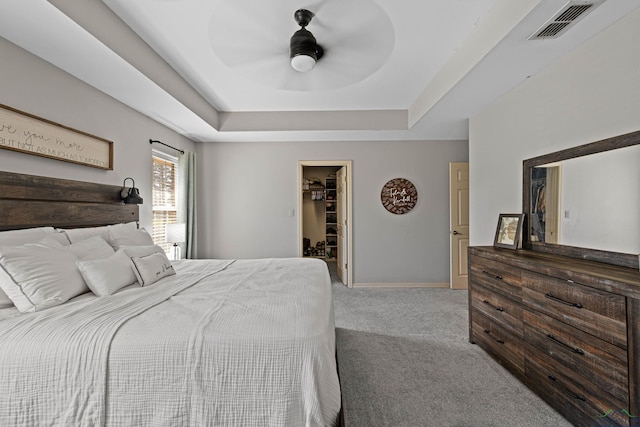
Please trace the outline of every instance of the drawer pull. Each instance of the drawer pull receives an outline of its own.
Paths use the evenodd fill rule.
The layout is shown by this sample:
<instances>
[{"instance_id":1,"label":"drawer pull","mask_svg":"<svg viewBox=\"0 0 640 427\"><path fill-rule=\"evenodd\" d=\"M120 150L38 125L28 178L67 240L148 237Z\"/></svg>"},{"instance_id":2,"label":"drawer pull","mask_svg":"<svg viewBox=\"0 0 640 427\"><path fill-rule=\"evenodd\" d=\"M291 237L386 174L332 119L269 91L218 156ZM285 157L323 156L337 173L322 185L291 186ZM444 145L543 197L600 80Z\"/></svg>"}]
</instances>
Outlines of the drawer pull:
<instances>
[{"instance_id":1,"label":"drawer pull","mask_svg":"<svg viewBox=\"0 0 640 427\"><path fill-rule=\"evenodd\" d=\"M505 343L504 340L499 339L495 339L495 341L501 344L504 344ZM487 334L491 335L490 330L488 329L484 329L484 332Z\"/></svg>"},{"instance_id":2,"label":"drawer pull","mask_svg":"<svg viewBox=\"0 0 640 427\"><path fill-rule=\"evenodd\" d=\"M579 348L575 348L565 343L557 338L553 335L548 333L547 337L557 344L562 346L576 354L584 355L584 351Z\"/></svg>"},{"instance_id":3,"label":"drawer pull","mask_svg":"<svg viewBox=\"0 0 640 427\"><path fill-rule=\"evenodd\" d=\"M504 308L502 307L497 307L493 305L487 300L486 299L482 302L488 305L498 311L503 312L504 312Z\"/></svg>"},{"instance_id":4,"label":"drawer pull","mask_svg":"<svg viewBox=\"0 0 640 427\"><path fill-rule=\"evenodd\" d=\"M586 399L583 395L577 394L573 392L567 388L556 382L557 381L556 377L552 375L548 375L549 379L555 382L558 387L563 389L572 397L576 399L580 400L584 402L586 401Z\"/></svg>"},{"instance_id":5,"label":"drawer pull","mask_svg":"<svg viewBox=\"0 0 640 427\"><path fill-rule=\"evenodd\" d=\"M566 301L555 296L549 293L546 293L545 296L547 298L560 303L566 305L574 307L581 309L584 306L580 303L574 303Z\"/></svg>"},{"instance_id":6,"label":"drawer pull","mask_svg":"<svg viewBox=\"0 0 640 427\"><path fill-rule=\"evenodd\" d=\"M483 270L483 273L492 277L499 280L501 280L504 278L500 275L496 275L486 270Z\"/></svg>"}]
</instances>

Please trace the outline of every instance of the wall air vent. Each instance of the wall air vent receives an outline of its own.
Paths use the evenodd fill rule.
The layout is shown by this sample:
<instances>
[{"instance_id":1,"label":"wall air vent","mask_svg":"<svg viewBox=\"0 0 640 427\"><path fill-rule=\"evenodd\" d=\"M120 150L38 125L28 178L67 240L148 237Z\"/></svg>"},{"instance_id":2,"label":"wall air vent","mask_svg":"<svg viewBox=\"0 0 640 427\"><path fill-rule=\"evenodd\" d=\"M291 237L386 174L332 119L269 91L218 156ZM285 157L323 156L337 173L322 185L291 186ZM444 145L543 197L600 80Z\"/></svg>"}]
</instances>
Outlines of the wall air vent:
<instances>
[{"instance_id":1,"label":"wall air vent","mask_svg":"<svg viewBox=\"0 0 640 427\"><path fill-rule=\"evenodd\" d=\"M558 12L541 27L528 38L531 40L538 40L558 38L562 34L599 5L603 0L588 1L590 2L580 1L570 1Z\"/></svg>"}]
</instances>

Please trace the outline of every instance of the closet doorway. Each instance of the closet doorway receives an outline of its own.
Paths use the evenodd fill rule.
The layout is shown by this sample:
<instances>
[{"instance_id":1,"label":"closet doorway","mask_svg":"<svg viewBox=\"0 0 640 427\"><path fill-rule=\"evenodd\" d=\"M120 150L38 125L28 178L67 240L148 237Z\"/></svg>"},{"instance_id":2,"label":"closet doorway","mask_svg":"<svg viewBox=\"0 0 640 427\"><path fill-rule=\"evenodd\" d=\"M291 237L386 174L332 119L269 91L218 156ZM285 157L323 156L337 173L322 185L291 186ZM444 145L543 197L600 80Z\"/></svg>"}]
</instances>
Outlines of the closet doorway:
<instances>
[{"instance_id":1,"label":"closet doorway","mask_svg":"<svg viewBox=\"0 0 640 427\"><path fill-rule=\"evenodd\" d=\"M298 256L321 258L327 262L330 270L343 283L349 287L353 286L352 215L352 160L338 161L298 161Z\"/></svg>"}]
</instances>

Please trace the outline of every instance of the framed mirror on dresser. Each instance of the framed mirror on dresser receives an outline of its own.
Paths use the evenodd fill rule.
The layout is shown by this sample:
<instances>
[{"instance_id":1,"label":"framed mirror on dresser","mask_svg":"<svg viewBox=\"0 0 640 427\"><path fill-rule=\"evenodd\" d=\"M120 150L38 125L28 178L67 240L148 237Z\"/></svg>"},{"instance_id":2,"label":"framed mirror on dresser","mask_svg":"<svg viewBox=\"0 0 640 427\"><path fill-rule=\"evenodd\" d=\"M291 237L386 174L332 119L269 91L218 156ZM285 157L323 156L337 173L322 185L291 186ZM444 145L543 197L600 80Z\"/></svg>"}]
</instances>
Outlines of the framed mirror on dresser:
<instances>
[{"instance_id":1,"label":"framed mirror on dresser","mask_svg":"<svg viewBox=\"0 0 640 427\"><path fill-rule=\"evenodd\" d=\"M523 235L523 248L535 251L586 259L612 264L637 268L640 249L640 131L637 131L525 160L523 164L523 212L525 216L525 231Z\"/></svg>"},{"instance_id":2,"label":"framed mirror on dresser","mask_svg":"<svg viewBox=\"0 0 640 427\"><path fill-rule=\"evenodd\" d=\"M469 248L469 341L478 345L556 410L577 426L611 425L640 426L640 276L638 255L640 251L640 130L523 161L523 248L517 251L487 246Z\"/></svg>"}]
</instances>

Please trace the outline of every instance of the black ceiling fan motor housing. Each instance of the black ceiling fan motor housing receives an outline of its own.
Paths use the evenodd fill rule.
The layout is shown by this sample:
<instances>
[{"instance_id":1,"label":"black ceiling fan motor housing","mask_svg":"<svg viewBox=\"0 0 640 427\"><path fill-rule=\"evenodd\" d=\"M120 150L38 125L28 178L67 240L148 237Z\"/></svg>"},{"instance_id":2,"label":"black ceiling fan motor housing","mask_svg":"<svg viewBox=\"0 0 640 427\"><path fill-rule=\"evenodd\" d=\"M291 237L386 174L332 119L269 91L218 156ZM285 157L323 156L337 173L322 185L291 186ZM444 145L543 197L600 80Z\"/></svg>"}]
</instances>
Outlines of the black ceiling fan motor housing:
<instances>
[{"instance_id":1,"label":"black ceiling fan motor housing","mask_svg":"<svg viewBox=\"0 0 640 427\"><path fill-rule=\"evenodd\" d=\"M305 9L300 9L295 12L294 17L296 21L302 28L294 33L290 40L290 57L292 58L298 55L306 55L312 57L316 60L320 59L324 53L322 48L318 45L316 40L312 33L305 29L315 14Z\"/></svg>"}]
</instances>

